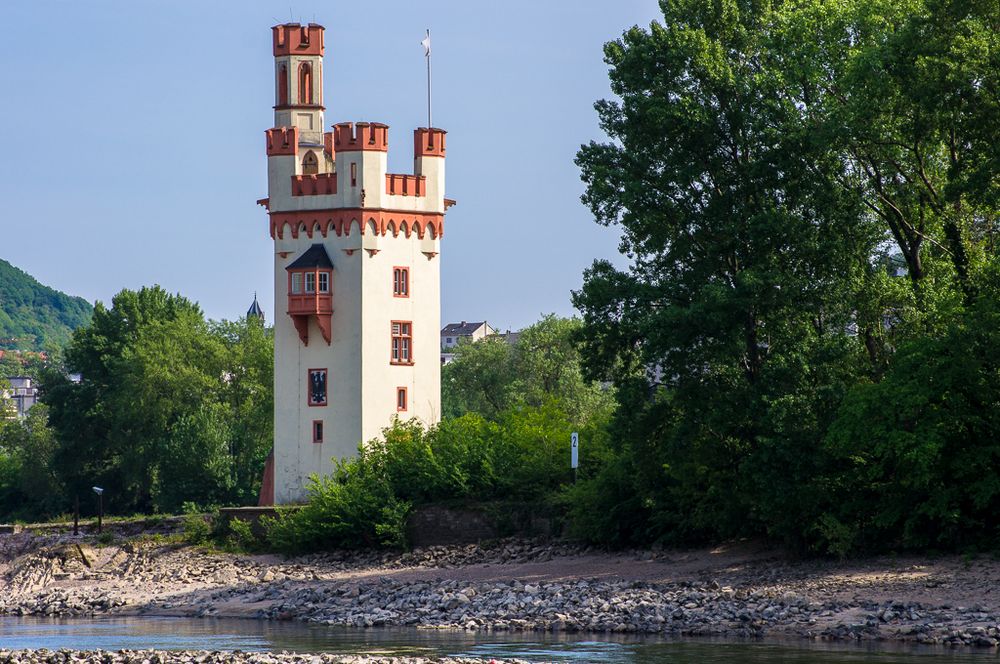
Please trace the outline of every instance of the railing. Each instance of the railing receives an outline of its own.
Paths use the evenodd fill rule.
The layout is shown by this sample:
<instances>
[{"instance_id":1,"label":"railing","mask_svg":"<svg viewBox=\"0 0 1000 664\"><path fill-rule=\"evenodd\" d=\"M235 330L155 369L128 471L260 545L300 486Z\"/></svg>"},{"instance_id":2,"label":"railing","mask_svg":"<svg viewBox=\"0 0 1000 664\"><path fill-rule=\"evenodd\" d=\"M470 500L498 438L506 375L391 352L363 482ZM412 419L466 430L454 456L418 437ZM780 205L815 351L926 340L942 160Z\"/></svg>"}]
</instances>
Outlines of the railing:
<instances>
[{"instance_id":1,"label":"railing","mask_svg":"<svg viewBox=\"0 0 1000 664\"><path fill-rule=\"evenodd\" d=\"M426 196L426 177L422 176L402 174L386 174L386 193L392 195L415 196Z\"/></svg>"}]
</instances>

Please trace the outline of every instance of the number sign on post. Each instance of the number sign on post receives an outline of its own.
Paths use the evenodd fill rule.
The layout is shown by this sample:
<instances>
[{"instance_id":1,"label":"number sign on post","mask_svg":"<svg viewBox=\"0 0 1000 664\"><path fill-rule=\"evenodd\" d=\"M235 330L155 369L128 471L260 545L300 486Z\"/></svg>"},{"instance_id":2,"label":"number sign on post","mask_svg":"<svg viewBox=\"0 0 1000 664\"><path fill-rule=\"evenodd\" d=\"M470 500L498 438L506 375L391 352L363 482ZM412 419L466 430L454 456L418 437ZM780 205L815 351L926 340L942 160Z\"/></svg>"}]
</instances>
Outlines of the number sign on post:
<instances>
[{"instance_id":1,"label":"number sign on post","mask_svg":"<svg viewBox=\"0 0 1000 664\"><path fill-rule=\"evenodd\" d=\"M579 462L578 456L579 446L579 436L577 432L573 432L571 435L571 468L575 469L578 468Z\"/></svg>"}]
</instances>

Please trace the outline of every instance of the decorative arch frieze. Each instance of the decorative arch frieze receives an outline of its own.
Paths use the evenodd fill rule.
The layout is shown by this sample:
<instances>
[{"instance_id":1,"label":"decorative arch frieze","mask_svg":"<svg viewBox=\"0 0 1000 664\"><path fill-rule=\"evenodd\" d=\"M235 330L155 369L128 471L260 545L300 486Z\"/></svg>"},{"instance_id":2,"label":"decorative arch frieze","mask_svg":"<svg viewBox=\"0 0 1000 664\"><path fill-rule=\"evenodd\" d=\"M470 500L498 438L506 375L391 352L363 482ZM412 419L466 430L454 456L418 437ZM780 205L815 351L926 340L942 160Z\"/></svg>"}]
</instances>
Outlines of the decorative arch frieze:
<instances>
[{"instance_id":1,"label":"decorative arch frieze","mask_svg":"<svg viewBox=\"0 0 1000 664\"><path fill-rule=\"evenodd\" d=\"M312 239L317 229L324 238L332 232L339 237L355 233L397 237L401 235L408 238L414 235L421 239L428 233L433 240L443 236L444 215L439 213L426 213L391 210L371 210L346 208L339 210L319 210L270 212L270 234L272 238L282 239L288 234L297 239L302 232ZM362 223L361 219L366 219L366 223Z\"/></svg>"}]
</instances>

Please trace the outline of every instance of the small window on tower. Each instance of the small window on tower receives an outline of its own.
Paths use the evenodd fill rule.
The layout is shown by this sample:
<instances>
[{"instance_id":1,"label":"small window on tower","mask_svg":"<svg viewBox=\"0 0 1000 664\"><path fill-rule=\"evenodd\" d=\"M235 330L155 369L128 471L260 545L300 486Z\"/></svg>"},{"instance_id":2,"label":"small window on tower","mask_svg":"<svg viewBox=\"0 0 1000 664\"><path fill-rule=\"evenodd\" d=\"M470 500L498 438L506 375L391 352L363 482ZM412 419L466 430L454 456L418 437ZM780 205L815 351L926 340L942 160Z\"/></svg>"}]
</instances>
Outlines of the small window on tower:
<instances>
[{"instance_id":1,"label":"small window on tower","mask_svg":"<svg viewBox=\"0 0 1000 664\"><path fill-rule=\"evenodd\" d=\"M397 411L402 412L407 411L408 407L407 400L407 387L397 387Z\"/></svg>"},{"instance_id":2,"label":"small window on tower","mask_svg":"<svg viewBox=\"0 0 1000 664\"><path fill-rule=\"evenodd\" d=\"M305 275L305 293L315 293L316 283L316 274L313 272L306 272Z\"/></svg>"},{"instance_id":3,"label":"small window on tower","mask_svg":"<svg viewBox=\"0 0 1000 664\"><path fill-rule=\"evenodd\" d=\"M352 161L350 170L351 184L352 188L357 186L357 163Z\"/></svg>"},{"instance_id":4,"label":"small window on tower","mask_svg":"<svg viewBox=\"0 0 1000 664\"><path fill-rule=\"evenodd\" d=\"M291 278L291 294L302 294L302 273L298 272L292 272L290 276Z\"/></svg>"},{"instance_id":5,"label":"small window on tower","mask_svg":"<svg viewBox=\"0 0 1000 664\"><path fill-rule=\"evenodd\" d=\"M280 106L284 106L288 105L288 72L287 68L284 64L279 68L278 81L278 99L277 104Z\"/></svg>"},{"instance_id":6,"label":"small window on tower","mask_svg":"<svg viewBox=\"0 0 1000 664\"><path fill-rule=\"evenodd\" d=\"M319 293L329 293L329 282L330 274L327 272L319 272Z\"/></svg>"},{"instance_id":7,"label":"small window on tower","mask_svg":"<svg viewBox=\"0 0 1000 664\"><path fill-rule=\"evenodd\" d=\"M405 267L393 267L393 294L397 297L409 297L409 270Z\"/></svg>"},{"instance_id":8,"label":"small window on tower","mask_svg":"<svg viewBox=\"0 0 1000 664\"><path fill-rule=\"evenodd\" d=\"M315 153L312 151L308 151L303 158L302 167L302 173L308 175L313 175L318 174L318 160Z\"/></svg>"},{"instance_id":9,"label":"small window on tower","mask_svg":"<svg viewBox=\"0 0 1000 664\"><path fill-rule=\"evenodd\" d=\"M408 321L392 321L391 328L391 364L413 364L412 345L412 322Z\"/></svg>"},{"instance_id":10,"label":"small window on tower","mask_svg":"<svg viewBox=\"0 0 1000 664\"><path fill-rule=\"evenodd\" d=\"M324 439L323 437L324 431L323 420L313 420L313 443L323 443Z\"/></svg>"},{"instance_id":11,"label":"small window on tower","mask_svg":"<svg viewBox=\"0 0 1000 664\"><path fill-rule=\"evenodd\" d=\"M308 406L323 406L327 405L327 369L309 369L308 376Z\"/></svg>"},{"instance_id":12,"label":"small window on tower","mask_svg":"<svg viewBox=\"0 0 1000 664\"><path fill-rule=\"evenodd\" d=\"M312 71L310 63L302 63L299 68L299 84L298 95L300 104L312 104L313 99L312 88Z\"/></svg>"}]
</instances>

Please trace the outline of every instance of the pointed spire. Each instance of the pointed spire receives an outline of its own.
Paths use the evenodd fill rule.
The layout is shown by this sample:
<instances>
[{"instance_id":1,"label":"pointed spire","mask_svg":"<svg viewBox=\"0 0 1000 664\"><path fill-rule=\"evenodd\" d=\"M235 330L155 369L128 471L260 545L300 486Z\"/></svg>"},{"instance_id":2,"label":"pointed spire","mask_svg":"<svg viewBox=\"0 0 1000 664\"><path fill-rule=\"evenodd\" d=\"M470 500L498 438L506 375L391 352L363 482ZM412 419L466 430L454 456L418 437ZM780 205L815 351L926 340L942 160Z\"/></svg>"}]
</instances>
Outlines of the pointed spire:
<instances>
[{"instance_id":1,"label":"pointed spire","mask_svg":"<svg viewBox=\"0 0 1000 664\"><path fill-rule=\"evenodd\" d=\"M254 317L258 318L263 323L265 319L265 315L263 310L260 306L257 299L257 294L255 290L253 302L247 312L247 318Z\"/></svg>"}]
</instances>

